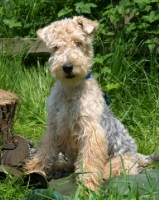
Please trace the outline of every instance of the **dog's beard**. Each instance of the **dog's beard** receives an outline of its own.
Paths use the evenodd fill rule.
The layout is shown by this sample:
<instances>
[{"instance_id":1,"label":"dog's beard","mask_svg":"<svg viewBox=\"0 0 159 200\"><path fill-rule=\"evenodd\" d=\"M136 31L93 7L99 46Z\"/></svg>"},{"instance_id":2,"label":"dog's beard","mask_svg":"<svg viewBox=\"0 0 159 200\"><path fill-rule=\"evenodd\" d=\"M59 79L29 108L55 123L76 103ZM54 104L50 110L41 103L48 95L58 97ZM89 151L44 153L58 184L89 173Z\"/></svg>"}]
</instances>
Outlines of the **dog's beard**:
<instances>
[{"instance_id":1,"label":"dog's beard","mask_svg":"<svg viewBox=\"0 0 159 200\"><path fill-rule=\"evenodd\" d=\"M59 68L53 69L51 67L51 73L55 79L56 80L61 82L62 84L62 85L70 87L68 86L76 86L76 85L81 83L84 79L85 80L86 75L87 77L88 72L84 70L76 70L76 72L73 71L72 73L68 75L69 74L64 73L62 69L60 70L57 69Z\"/></svg>"}]
</instances>

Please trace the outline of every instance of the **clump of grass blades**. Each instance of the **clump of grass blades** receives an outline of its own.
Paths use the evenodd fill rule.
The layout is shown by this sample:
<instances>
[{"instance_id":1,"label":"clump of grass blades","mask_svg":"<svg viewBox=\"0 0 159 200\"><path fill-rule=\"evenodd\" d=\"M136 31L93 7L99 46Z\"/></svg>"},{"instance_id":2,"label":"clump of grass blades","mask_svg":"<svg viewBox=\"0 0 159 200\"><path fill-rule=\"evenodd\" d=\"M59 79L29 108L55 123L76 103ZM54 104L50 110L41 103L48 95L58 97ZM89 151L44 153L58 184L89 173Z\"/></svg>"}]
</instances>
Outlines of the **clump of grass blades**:
<instances>
[{"instance_id":1,"label":"clump of grass blades","mask_svg":"<svg viewBox=\"0 0 159 200\"><path fill-rule=\"evenodd\" d=\"M29 134L32 138L32 133L36 132L35 131L35 126L40 129L40 134L33 134L35 137L41 135L44 130L47 112L46 109L46 100L48 95L50 91L51 86L53 83L53 79L50 75L48 65L36 67L33 66L28 68L23 66L21 63L21 59L17 56L16 57L8 58L2 57L0 60L0 88L16 93L19 97L20 101L19 106L20 104L20 112L16 114L18 114L18 119L16 122L14 127L15 131L25 135Z\"/></svg>"},{"instance_id":2,"label":"clump of grass blades","mask_svg":"<svg viewBox=\"0 0 159 200\"><path fill-rule=\"evenodd\" d=\"M111 57L106 60L106 65L102 67L108 68L110 70L102 70L107 73L102 73L99 79L103 89L111 100L111 107L114 113L123 123L128 129L130 133L135 139L138 145L138 148L141 153L148 154L159 150L158 142L159 140L158 129L159 131L159 123L158 119L159 115L159 95L159 75L158 70L159 64L156 56L154 55L140 56L140 59L134 60L131 55L126 53L127 49L126 43L122 45L117 45ZM112 85L115 85L114 89Z\"/></svg>"}]
</instances>

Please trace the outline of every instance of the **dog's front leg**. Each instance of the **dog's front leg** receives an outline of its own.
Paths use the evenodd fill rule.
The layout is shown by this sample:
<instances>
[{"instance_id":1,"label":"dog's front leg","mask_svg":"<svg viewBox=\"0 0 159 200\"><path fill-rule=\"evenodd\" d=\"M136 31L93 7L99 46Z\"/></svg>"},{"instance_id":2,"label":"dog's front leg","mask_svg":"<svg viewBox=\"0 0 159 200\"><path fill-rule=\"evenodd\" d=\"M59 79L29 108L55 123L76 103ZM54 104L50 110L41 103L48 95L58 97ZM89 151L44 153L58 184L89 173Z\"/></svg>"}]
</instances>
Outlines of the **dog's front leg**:
<instances>
[{"instance_id":1,"label":"dog's front leg","mask_svg":"<svg viewBox=\"0 0 159 200\"><path fill-rule=\"evenodd\" d=\"M104 167L106 163L107 153L107 144L103 128L101 127L99 123L95 122L91 124L91 121L86 120L81 122L84 125L81 127L81 131L79 135L79 150L77 160L75 164L76 170L77 173L81 173L78 175L78 179L83 182L85 186L93 190L97 190L97 189L99 185L99 181L102 176L102 174Z\"/></svg>"},{"instance_id":2,"label":"dog's front leg","mask_svg":"<svg viewBox=\"0 0 159 200\"><path fill-rule=\"evenodd\" d=\"M34 160L28 160L30 161L26 162L25 168L27 171L27 173L38 172L39 172L45 175L49 174L49 173L52 168L52 163L56 161L58 158L58 151L56 141L56 135L54 134L55 126L54 122L48 122L47 128L46 132L41 141L40 144L39 150L38 150L33 159Z\"/></svg>"}]
</instances>

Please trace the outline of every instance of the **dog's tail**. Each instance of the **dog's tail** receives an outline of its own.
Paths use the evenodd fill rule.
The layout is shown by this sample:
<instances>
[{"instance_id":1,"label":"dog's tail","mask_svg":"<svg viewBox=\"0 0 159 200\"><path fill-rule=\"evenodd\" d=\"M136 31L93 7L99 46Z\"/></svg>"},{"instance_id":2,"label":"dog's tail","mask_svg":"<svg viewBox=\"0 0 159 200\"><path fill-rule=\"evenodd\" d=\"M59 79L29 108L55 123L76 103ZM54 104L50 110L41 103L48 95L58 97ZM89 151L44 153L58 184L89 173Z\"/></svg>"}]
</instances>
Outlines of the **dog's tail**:
<instances>
[{"instance_id":1,"label":"dog's tail","mask_svg":"<svg viewBox=\"0 0 159 200\"><path fill-rule=\"evenodd\" d=\"M137 154L139 159L138 163L140 167L142 167L146 166L155 162L159 162L159 152L155 152L157 153L154 153L150 155L144 155L139 153Z\"/></svg>"}]
</instances>

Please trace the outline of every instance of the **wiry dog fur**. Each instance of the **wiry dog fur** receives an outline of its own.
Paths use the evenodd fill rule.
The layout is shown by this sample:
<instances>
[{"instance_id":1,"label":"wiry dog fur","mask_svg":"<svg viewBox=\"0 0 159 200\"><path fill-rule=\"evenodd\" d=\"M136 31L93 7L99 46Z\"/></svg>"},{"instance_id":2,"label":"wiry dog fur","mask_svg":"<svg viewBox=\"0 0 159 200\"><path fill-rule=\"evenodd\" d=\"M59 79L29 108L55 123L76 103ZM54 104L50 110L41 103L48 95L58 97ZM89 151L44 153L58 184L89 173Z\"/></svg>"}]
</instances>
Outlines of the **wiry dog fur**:
<instances>
[{"instance_id":1,"label":"wiry dog fur","mask_svg":"<svg viewBox=\"0 0 159 200\"><path fill-rule=\"evenodd\" d=\"M122 174L122 159L127 173L132 174L139 173L140 166L151 163L159 158L157 153L150 156L145 156L137 153L137 147L134 140L118 119L116 119L105 102L101 89L92 74L87 80L86 77L92 67L93 49L92 44L93 36L98 27L98 23L87 19L81 16L71 18L53 22L51 25L37 31L37 34L45 43L51 54L50 60L51 68L51 73L57 81L51 91L51 94L47 102L48 110L47 130L41 141L39 150L33 159L26 164L29 173L34 172L40 172L47 175L54 169L68 168L75 167L75 172L89 172L77 176L89 188L95 190L99 183L100 176L104 179L109 179L111 166L112 176L114 176ZM59 152L64 152L69 162L62 163L58 161L58 156ZM110 158L112 158L110 163Z\"/></svg>"}]
</instances>

